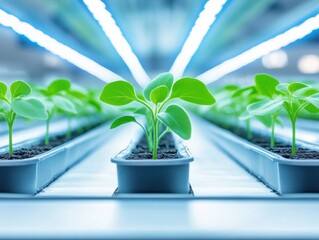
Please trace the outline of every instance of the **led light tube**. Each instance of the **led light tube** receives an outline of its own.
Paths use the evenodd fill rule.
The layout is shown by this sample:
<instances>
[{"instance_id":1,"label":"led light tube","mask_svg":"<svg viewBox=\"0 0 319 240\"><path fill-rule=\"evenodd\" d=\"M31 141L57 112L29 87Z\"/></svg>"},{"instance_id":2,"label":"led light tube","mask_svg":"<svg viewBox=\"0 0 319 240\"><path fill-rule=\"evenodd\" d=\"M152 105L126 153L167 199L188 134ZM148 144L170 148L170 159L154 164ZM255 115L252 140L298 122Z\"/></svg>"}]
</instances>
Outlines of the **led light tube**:
<instances>
[{"instance_id":1,"label":"led light tube","mask_svg":"<svg viewBox=\"0 0 319 240\"><path fill-rule=\"evenodd\" d=\"M294 27L279 35L264 42L259 44L235 57L223 62L222 63L203 73L196 77L208 84L217 80L230 73L235 71L260 58L263 56L288 45L306 36L311 33L315 30L319 28L319 14L306 20L299 25Z\"/></svg>"},{"instance_id":2,"label":"led light tube","mask_svg":"<svg viewBox=\"0 0 319 240\"><path fill-rule=\"evenodd\" d=\"M143 68L137 57L133 52L129 44L122 34L121 30L117 25L110 12L106 10L106 6L102 1L98 0L83 0L83 1L95 18L102 28L105 34L109 39L112 44L123 60L128 67L136 81L143 87L150 81L149 77Z\"/></svg>"},{"instance_id":3,"label":"led light tube","mask_svg":"<svg viewBox=\"0 0 319 240\"><path fill-rule=\"evenodd\" d=\"M100 79L106 82L114 80L121 79L121 77L108 69L100 65L91 59L81 54L69 47L63 44L29 24L21 21L16 17L0 9L0 22L3 26L12 28L15 32L26 37L33 42L37 43L40 46L63 59L64 59L83 70Z\"/></svg>"},{"instance_id":4,"label":"led light tube","mask_svg":"<svg viewBox=\"0 0 319 240\"><path fill-rule=\"evenodd\" d=\"M177 78L181 78L187 66L200 45L203 39L206 35L211 26L214 22L218 13L222 10L223 6L227 0L209 0L205 5L203 9L195 23L188 37L183 46L181 51L175 60L170 70L171 73Z\"/></svg>"}]
</instances>

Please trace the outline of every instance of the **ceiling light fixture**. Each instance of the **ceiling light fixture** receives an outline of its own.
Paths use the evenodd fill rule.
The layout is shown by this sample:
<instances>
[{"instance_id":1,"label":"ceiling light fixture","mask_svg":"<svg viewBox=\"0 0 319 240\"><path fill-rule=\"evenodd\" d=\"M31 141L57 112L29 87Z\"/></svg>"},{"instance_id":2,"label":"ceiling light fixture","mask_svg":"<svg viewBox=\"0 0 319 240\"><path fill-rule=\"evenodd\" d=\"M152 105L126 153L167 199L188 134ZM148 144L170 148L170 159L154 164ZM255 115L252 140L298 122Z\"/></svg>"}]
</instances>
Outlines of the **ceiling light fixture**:
<instances>
[{"instance_id":1,"label":"ceiling light fixture","mask_svg":"<svg viewBox=\"0 0 319 240\"><path fill-rule=\"evenodd\" d=\"M33 42L44 48L54 54L64 59L83 70L100 79L106 82L119 79L121 77L104 67L100 65L91 59L81 54L69 47L59 42L53 38L47 35L41 31L35 28L31 25L25 22L20 21L18 18L0 9L0 24L6 27L10 27L17 33L26 37Z\"/></svg>"},{"instance_id":2,"label":"ceiling light fixture","mask_svg":"<svg viewBox=\"0 0 319 240\"><path fill-rule=\"evenodd\" d=\"M273 51L278 50L304 37L319 28L319 14L306 20L299 25L294 27L279 35L264 42L259 44L235 57L223 62L222 63L203 73L196 77L208 84L217 80L228 74L237 70Z\"/></svg>"},{"instance_id":3,"label":"ceiling light fixture","mask_svg":"<svg viewBox=\"0 0 319 240\"><path fill-rule=\"evenodd\" d=\"M188 37L183 46L181 51L175 60L170 70L170 72L177 78L181 78L188 64L200 45L203 39L206 35L211 26L214 22L218 13L222 10L223 6L227 0L209 0L205 5L203 9L195 23Z\"/></svg>"},{"instance_id":4,"label":"ceiling light fixture","mask_svg":"<svg viewBox=\"0 0 319 240\"><path fill-rule=\"evenodd\" d=\"M133 52L129 44L122 34L121 30L117 25L110 12L106 10L106 6L102 1L98 0L83 0L83 1L100 25L102 28L105 34L109 39L112 44L130 70L132 74L135 79L142 87L146 86L149 81L150 81L149 77L143 68L137 57Z\"/></svg>"}]
</instances>

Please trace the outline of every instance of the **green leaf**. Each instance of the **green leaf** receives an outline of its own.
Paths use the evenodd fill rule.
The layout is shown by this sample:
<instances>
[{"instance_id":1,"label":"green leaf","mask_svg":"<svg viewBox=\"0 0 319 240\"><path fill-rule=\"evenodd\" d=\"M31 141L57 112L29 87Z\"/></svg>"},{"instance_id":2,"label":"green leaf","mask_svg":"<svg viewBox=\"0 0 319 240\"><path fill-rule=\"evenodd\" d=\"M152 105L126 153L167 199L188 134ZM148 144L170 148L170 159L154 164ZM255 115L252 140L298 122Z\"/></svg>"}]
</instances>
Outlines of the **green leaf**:
<instances>
[{"instance_id":1,"label":"green leaf","mask_svg":"<svg viewBox=\"0 0 319 240\"><path fill-rule=\"evenodd\" d=\"M256 75L255 76L255 84L257 91L261 94L270 98L271 98L278 93L276 87L279 83L279 81L273 77L267 74L258 74Z\"/></svg>"},{"instance_id":2,"label":"green leaf","mask_svg":"<svg viewBox=\"0 0 319 240\"><path fill-rule=\"evenodd\" d=\"M137 99L133 85L126 81L120 80L118 81L112 82L107 84L102 91L101 95L100 96L100 100L104 102L112 105L119 106L128 104Z\"/></svg>"},{"instance_id":3,"label":"green leaf","mask_svg":"<svg viewBox=\"0 0 319 240\"><path fill-rule=\"evenodd\" d=\"M79 99L83 100L87 98L89 96L86 96L86 94L80 91L76 90L69 90L68 93L68 95L70 95L78 99Z\"/></svg>"},{"instance_id":4,"label":"green leaf","mask_svg":"<svg viewBox=\"0 0 319 240\"><path fill-rule=\"evenodd\" d=\"M276 90L286 95L289 95L290 93L289 89L288 88L289 84L285 83L281 83L283 84L280 84L276 86Z\"/></svg>"},{"instance_id":5,"label":"green leaf","mask_svg":"<svg viewBox=\"0 0 319 240\"><path fill-rule=\"evenodd\" d=\"M100 102L99 102L94 99L90 99L88 100L88 104L89 104L95 108L97 112L98 111L100 113L102 113L103 108Z\"/></svg>"},{"instance_id":6,"label":"green leaf","mask_svg":"<svg viewBox=\"0 0 319 240\"><path fill-rule=\"evenodd\" d=\"M51 97L51 98L55 106L56 107L61 110L65 111L65 112L73 114L77 114L77 111L75 106L71 101L66 98L62 96L56 95L55 95Z\"/></svg>"},{"instance_id":7,"label":"green leaf","mask_svg":"<svg viewBox=\"0 0 319 240\"><path fill-rule=\"evenodd\" d=\"M47 89L50 95L52 95L62 91L66 91L70 89L71 85L70 81L66 79L57 79L50 83Z\"/></svg>"},{"instance_id":8,"label":"green leaf","mask_svg":"<svg viewBox=\"0 0 319 240\"><path fill-rule=\"evenodd\" d=\"M260 122L265 126L270 128L271 127L271 123L272 119L271 120L271 115L263 115L261 116L256 116L256 119Z\"/></svg>"},{"instance_id":9,"label":"green leaf","mask_svg":"<svg viewBox=\"0 0 319 240\"><path fill-rule=\"evenodd\" d=\"M252 114L262 116L260 115L265 115L278 111L282 107L283 101L282 99L275 99L273 100L268 99L253 103L247 106L247 111Z\"/></svg>"},{"instance_id":10,"label":"green leaf","mask_svg":"<svg viewBox=\"0 0 319 240\"><path fill-rule=\"evenodd\" d=\"M312 113L318 113L319 112L319 108L318 108L312 104L309 103L304 109L309 112Z\"/></svg>"},{"instance_id":11,"label":"green leaf","mask_svg":"<svg viewBox=\"0 0 319 240\"><path fill-rule=\"evenodd\" d=\"M151 101L155 104L157 104L164 101L167 97L169 93L169 91L167 87L165 86L160 86L156 88L151 91L150 97Z\"/></svg>"},{"instance_id":12,"label":"green leaf","mask_svg":"<svg viewBox=\"0 0 319 240\"><path fill-rule=\"evenodd\" d=\"M12 100L11 106L13 111L18 115L22 117L29 118L33 119L46 120L48 117L44 104L39 100L34 98L16 98Z\"/></svg>"},{"instance_id":13,"label":"green leaf","mask_svg":"<svg viewBox=\"0 0 319 240\"><path fill-rule=\"evenodd\" d=\"M143 106L143 107L133 109L132 111L136 114L141 115L146 115L148 113L148 109L147 108Z\"/></svg>"},{"instance_id":14,"label":"green leaf","mask_svg":"<svg viewBox=\"0 0 319 240\"><path fill-rule=\"evenodd\" d=\"M120 117L113 121L110 127L110 129L113 129L118 127L124 124L132 122L138 123L137 122L135 118L136 117L130 116L123 116L121 117Z\"/></svg>"},{"instance_id":15,"label":"green leaf","mask_svg":"<svg viewBox=\"0 0 319 240\"><path fill-rule=\"evenodd\" d=\"M172 131L178 135L185 140L190 139L191 135L191 124L188 116L186 112L182 107L175 105L171 105L167 107L165 111L158 114L158 119Z\"/></svg>"},{"instance_id":16,"label":"green leaf","mask_svg":"<svg viewBox=\"0 0 319 240\"><path fill-rule=\"evenodd\" d=\"M244 112L239 115L239 120L244 121L249 119L253 117L255 115L253 115L246 110Z\"/></svg>"},{"instance_id":17,"label":"green leaf","mask_svg":"<svg viewBox=\"0 0 319 240\"><path fill-rule=\"evenodd\" d=\"M240 88L236 85L230 84L225 86L224 85L223 90L230 91L235 91L239 89Z\"/></svg>"},{"instance_id":18,"label":"green leaf","mask_svg":"<svg viewBox=\"0 0 319 240\"><path fill-rule=\"evenodd\" d=\"M0 83L0 99L5 100L6 99L7 89L7 85L5 83L1 82Z\"/></svg>"},{"instance_id":19,"label":"green leaf","mask_svg":"<svg viewBox=\"0 0 319 240\"><path fill-rule=\"evenodd\" d=\"M29 95L31 92L31 88L26 82L19 80L14 82L13 82L10 87L11 97L11 99L18 98L16 97L21 97Z\"/></svg>"},{"instance_id":20,"label":"green leaf","mask_svg":"<svg viewBox=\"0 0 319 240\"><path fill-rule=\"evenodd\" d=\"M11 108L8 102L4 101L0 101L0 114L4 114L10 111Z\"/></svg>"},{"instance_id":21,"label":"green leaf","mask_svg":"<svg viewBox=\"0 0 319 240\"><path fill-rule=\"evenodd\" d=\"M313 105L314 107L319 108L319 93L315 94L310 96L311 97L303 98L303 100Z\"/></svg>"},{"instance_id":22,"label":"green leaf","mask_svg":"<svg viewBox=\"0 0 319 240\"><path fill-rule=\"evenodd\" d=\"M54 108L54 104L53 103L51 99L50 101L50 99L46 97L40 96L39 99L44 105L47 112L52 112L53 108Z\"/></svg>"},{"instance_id":23,"label":"green leaf","mask_svg":"<svg viewBox=\"0 0 319 240\"><path fill-rule=\"evenodd\" d=\"M170 97L171 99L178 98L188 102L203 105L210 105L215 103L215 99L209 91L204 83L197 79L191 78L184 78L177 80L173 85L172 92Z\"/></svg>"},{"instance_id":24,"label":"green leaf","mask_svg":"<svg viewBox=\"0 0 319 240\"><path fill-rule=\"evenodd\" d=\"M247 86L249 87L244 87L236 90L232 95L231 97L233 98L238 97L240 97L244 95L244 96L248 96L255 92L256 92L256 90L255 86Z\"/></svg>"},{"instance_id":25,"label":"green leaf","mask_svg":"<svg viewBox=\"0 0 319 240\"><path fill-rule=\"evenodd\" d=\"M170 73L163 73L158 76L148 84L144 91L144 95L147 100L150 101L151 101L151 92L156 88L160 86L166 86L168 90L168 92L170 91L173 84L174 79L172 74Z\"/></svg>"},{"instance_id":26,"label":"green leaf","mask_svg":"<svg viewBox=\"0 0 319 240\"><path fill-rule=\"evenodd\" d=\"M296 97L302 98L311 96L318 93L319 91L318 89L311 87L305 87L300 89L299 89L294 92L293 95Z\"/></svg>"},{"instance_id":27,"label":"green leaf","mask_svg":"<svg viewBox=\"0 0 319 240\"><path fill-rule=\"evenodd\" d=\"M288 90L292 93L293 93L298 90L306 87L310 87L307 85L302 83L296 82L292 82L294 83L290 83L288 86Z\"/></svg>"}]
</instances>

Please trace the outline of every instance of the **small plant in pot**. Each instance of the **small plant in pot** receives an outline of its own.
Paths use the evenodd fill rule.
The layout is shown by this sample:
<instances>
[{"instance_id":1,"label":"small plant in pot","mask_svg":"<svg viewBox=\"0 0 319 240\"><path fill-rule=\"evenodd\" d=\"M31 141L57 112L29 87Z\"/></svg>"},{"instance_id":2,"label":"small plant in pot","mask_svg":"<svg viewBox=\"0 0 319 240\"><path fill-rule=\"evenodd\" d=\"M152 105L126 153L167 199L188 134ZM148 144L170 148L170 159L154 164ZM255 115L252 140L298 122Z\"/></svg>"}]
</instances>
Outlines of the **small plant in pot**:
<instances>
[{"instance_id":1,"label":"small plant in pot","mask_svg":"<svg viewBox=\"0 0 319 240\"><path fill-rule=\"evenodd\" d=\"M13 154L13 127L15 120L17 116L23 117L29 119L47 120L48 116L45 110L44 104L40 100L35 97L30 97L32 91L30 86L24 81L19 80L14 82L10 85L9 92L6 84L0 81L0 115L4 118L8 125L9 152L9 157L11 158Z\"/></svg>"},{"instance_id":2,"label":"small plant in pot","mask_svg":"<svg viewBox=\"0 0 319 240\"><path fill-rule=\"evenodd\" d=\"M311 113L317 113L319 110L319 90L303 83L297 82L287 83L283 83L279 84L277 80L268 75L262 74L264 75L257 75L260 79L259 85L263 92L268 94L268 98L249 105L246 110L252 114L261 116L268 115L272 117L272 122L271 147L275 147L275 132L274 130L280 110L285 110L289 119L291 123L292 138L291 141L291 156L295 156L297 148L296 145L296 125L297 119L301 111L305 110ZM265 80L262 83L262 79L267 79L267 85Z\"/></svg>"},{"instance_id":3,"label":"small plant in pot","mask_svg":"<svg viewBox=\"0 0 319 240\"><path fill-rule=\"evenodd\" d=\"M208 90L204 83L197 79L188 77L182 78L174 82L173 76L169 73L165 73L160 75L150 82L143 92L143 96L137 95L133 85L126 81L121 80L109 83L104 88L100 97L101 101L116 106L121 106L136 102L143 108L133 109L131 115L127 115L119 117L111 124L111 128L115 128L124 124L133 122L139 125L144 133L144 138L138 143L132 144L128 148L111 160L117 164L118 178L118 191L121 193L144 193L149 192L156 193L188 193L189 189L189 162L193 160L185 146L171 137L167 133L171 132L183 139L188 140L191 136L191 122L185 110L173 100L179 99L188 102L201 105L210 105L215 103L215 99ZM149 157L145 159L136 159L132 160L132 155L141 141L146 141L145 151ZM167 149L176 152L176 157L169 159L165 158L165 154L158 159L159 154L162 150L161 145L173 145L173 149ZM146 119L146 126L137 120L135 114L142 114ZM167 141L161 144L161 140Z\"/></svg>"},{"instance_id":4,"label":"small plant in pot","mask_svg":"<svg viewBox=\"0 0 319 240\"><path fill-rule=\"evenodd\" d=\"M48 117L46 121L45 145L49 145L50 135L50 127L52 119L56 112L60 110L60 111L65 112L68 116L77 114L76 108L73 102L70 101L64 94L69 90L71 86L71 82L66 79L57 79L50 83L47 87L43 87L39 89L39 93L41 94L41 98L44 103L45 107ZM71 131L70 126L68 126L68 131L67 136Z\"/></svg>"}]
</instances>

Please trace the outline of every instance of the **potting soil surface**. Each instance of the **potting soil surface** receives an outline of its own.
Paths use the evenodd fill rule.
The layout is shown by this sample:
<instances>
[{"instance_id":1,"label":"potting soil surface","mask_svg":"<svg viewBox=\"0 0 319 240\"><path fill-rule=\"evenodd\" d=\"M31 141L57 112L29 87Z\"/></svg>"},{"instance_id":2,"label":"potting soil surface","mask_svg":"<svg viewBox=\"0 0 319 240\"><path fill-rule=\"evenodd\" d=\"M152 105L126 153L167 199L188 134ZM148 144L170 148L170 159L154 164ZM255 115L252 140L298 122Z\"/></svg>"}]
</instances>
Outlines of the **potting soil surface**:
<instances>
[{"instance_id":1,"label":"potting soil surface","mask_svg":"<svg viewBox=\"0 0 319 240\"><path fill-rule=\"evenodd\" d=\"M288 159L319 159L319 152L317 151L301 147L297 145L296 154L294 155L291 154L291 145L279 140L280 141L276 140L275 147L270 147L270 136L257 133L253 131L252 133L252 137L250 138L247 137L247 133L245 129L241 128L233 127L226 127L228 128L221 127L223 128L230 131L235 134L269 151ZM221 125L213 121L213 123L219 126Z\"/></svg>"},{"instance_id":2,"label":"potting soil surface","mask_svg":"<svg viewBox=\"0 0 319 240\"><path fill-rule=\"evenodd\" d=\"M158 159L176 159L180 157L173 138L172 134L168 133L162 138L158 147L157 158ZM143 137L132 151L130 155L126 158L129 159L133 160L142 159L152 159L152 152L150 152L148 146L146 138Z\"/></svg>"},{"instance_id":3,"label":"potting soil surface","mask_svg":"<svg viewBox=\"0 0 319 240\"><path fill-rule=\"evenodd\" d=\"M71 132L71 136L69 139L65 134L61 135L55 136L51 138L48 145L45 145L44 141L40 142L40 144L30 146L30 147L26 148L22 148L15 150L14 149L13 155L10 156L9 153L1 154L0 155L0 160L18 160L30 158L38 155L48 151L62 144L67 142L88 131L100 125L101 124L96 124L96 125L88 127L84 127L82 132L80 132L76 130Z\"/></svg>"}]
</instances>

